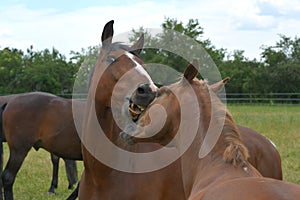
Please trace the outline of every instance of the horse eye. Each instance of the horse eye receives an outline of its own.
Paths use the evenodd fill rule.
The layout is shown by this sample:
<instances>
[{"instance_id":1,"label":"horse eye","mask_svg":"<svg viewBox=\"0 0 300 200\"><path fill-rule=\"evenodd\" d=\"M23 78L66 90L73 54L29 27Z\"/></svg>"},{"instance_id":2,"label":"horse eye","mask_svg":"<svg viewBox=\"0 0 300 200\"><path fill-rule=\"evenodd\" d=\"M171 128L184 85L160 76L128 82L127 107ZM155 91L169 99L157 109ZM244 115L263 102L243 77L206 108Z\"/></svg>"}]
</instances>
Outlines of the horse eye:
<instances>
[{"instance_id":1,"label":"horse eye","mask_svg":"<svg viewBox=\"0 0 300 200\"><path fill-rule=\"evenodd\" d=\"M163 94L159 91L156 92L156 97L159 97Z\"/></svg>"},{"instance_id":2,"label":"horse eye","mask_svg":"<svg viewBox=\"0 0 300 200\"><path fill-rule=\"evenodd\" d=\"M156 93L156 97L159 97L166 93L167 95L168 93L168 88L167 88L164 86L162 86Z\"/></svg>"},{"instance_id":3,"label":"horse eye","mask_svg":"<svg viewBox=\"0 0 300 200\"><path fill-rule=\"evenodd\" d=\"M111 63L115 62L116 58L113 56L107 56L106 61L111 64Z\"/></svg>"}]
</instances>

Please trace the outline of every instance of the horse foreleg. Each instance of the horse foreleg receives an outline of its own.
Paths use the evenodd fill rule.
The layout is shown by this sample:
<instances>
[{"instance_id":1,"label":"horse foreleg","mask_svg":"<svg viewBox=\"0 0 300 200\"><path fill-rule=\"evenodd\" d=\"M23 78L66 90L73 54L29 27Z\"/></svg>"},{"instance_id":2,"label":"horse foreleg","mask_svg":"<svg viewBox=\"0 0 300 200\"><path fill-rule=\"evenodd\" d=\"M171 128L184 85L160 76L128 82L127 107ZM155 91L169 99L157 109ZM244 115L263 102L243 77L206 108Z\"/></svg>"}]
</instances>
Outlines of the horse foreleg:
<instances>
[{"instance_id":1,"label":"horse foreleg","mask_svg":"<svg viewBox=\"0 0 300 200\"><path fill-rule=\"evenodd\" d=\"M48 191L48 193L54 193L55 190L58 186L58 176L59 160L60 158L57 156L51 153L51 160L53 168L52 174L52 178L51 185Z\"/></svg>"},{"instance_id":2,"label":"horse foreleg","mask_svg":"<svg viewBox=\"0 0 300 200\"><path fill-rule=\"evenodd\" d=\"M17 174L28 152L28 151L19 152L11 151L10 150L10 154L9 159L5 168L2 174L2 178L4 190L4 194L5 200L13 200L13 185Z\"/></svg>"},{"instance_id":3,"label":"horse foreleg","mask_svg":"<svg viewBox=\"0 0 300 200\"><path fill-rule=\"evenodd\" d=\"M65 163L65 167L68 180L69 184L68 189L73 189L73 185L78 181L78 174L76 162L75 160L63 159Z\"/></svg>"}]
</instances>

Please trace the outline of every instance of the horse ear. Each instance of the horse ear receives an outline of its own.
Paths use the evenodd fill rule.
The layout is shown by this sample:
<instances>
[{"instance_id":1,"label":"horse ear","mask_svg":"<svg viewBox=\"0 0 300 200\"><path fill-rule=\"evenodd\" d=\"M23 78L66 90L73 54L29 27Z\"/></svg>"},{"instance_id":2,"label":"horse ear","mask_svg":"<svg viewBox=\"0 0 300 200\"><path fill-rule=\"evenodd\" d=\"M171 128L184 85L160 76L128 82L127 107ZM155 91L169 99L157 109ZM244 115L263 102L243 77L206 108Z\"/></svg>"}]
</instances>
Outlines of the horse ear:
<instances>
[{"instance_id":1,"label":"horse ear","mask_svg":"<svg viewBox=\"0 0 300 200\"><path fill-rule=\"evenodd\" d=\"M101 37L102 45L104 48L109 46L112 42L112 38L114 33L113 26L114 20L110 20L112 21L107 22L103 29L102 35Z\"/></svg>"},{"instance_id":2,"label":"horse ear","mask_svg":"<svg viewBox=\"0 0 300 200\"><path fill-rule=\"evenodd\" d=\"M134 54L135 54L139 55L141 52L143 48L144 44L144 33L142 33L142 34L136 43L131 46L131 50L132 48L131 52Z\"/></svg>"},{"instance_id":3,"label":"horse ear","mask_svg":"<svg viewBox=\"0 0 300 200\"><path fill-rule=\"evenodd\" d=\"M194 59L186 68L184 72L184 78L188 80L189 82L193 80L196 76L198 73L199 68L199 64L197 59Z\"/></svg>"},{"instance_id":4,"label":"horse ear","mask_svg":"<svg viewBox=\"0 0 300 200\"><path fill-rule=\"evenodd\" d=\"M217 93L221 91L221 90L230 79L231 78L227 77L226 78L218 82L211 85L210 88L213 92Z\"/></svg>"}]
</instances>

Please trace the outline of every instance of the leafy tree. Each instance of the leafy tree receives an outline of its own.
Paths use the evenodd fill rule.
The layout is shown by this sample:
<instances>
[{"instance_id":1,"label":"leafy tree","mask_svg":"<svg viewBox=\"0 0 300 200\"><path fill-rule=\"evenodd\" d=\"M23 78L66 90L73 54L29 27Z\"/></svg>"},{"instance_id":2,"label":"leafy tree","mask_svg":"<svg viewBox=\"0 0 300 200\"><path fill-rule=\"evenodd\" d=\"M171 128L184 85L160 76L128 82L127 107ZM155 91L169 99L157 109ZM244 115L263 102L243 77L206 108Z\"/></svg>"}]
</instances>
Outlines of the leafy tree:
<instances>
[{"instance_id":1,"label":"leafy tree","mask_svg":"<svg viewBox=\"0 0 300 200\"><path fill-rule=\"evenodd\" d=\"M222 77L230 77L231 79L226 86L226 93L260 93L262 85L261 84L262 74L262 69L260 63L255 60L249 61L244 55L244 50L235 50L232 56L223 62L219 67L220 71L221 71Z\"/></svg>"},{"instance_id":2,"label":"leafy tree","mask_svg":"<svg viewBox=\"0 0 300 200\"><path fill-rule=\"evenodd\" d=\"M135 41L143 31L145 34L145 46L152 47L155 48L147 48L143 50L142 57L145 63L154 63L171 67L177 71L182 72L187 64L194 58L199 58L201 67L201 74L205 74L208 77L217 77L213 73L217 70L211 70L210 67L215 66L212 60L216 63L220 63L226 54L224 49L217 50L208 39L203 39L203 30L198 21L194 19L190 19L186 25L176 19L166 18L162 25L163 31L162 33L152 36L141 28L137 31L133 31L133 35L130 39L131 41ZM170 75L169 71L161 70L160 71L158 66L155 70L149 70L152 77L159 77L160 84L169 84L176 81L178 78L178 74L174 73ZM190 57L185 59L182 55L187 55ZM208 80L213 82L215 80Z\"/></svg>"},{"instance_id":3,"label":"leafy tree","mask_svg":"<svg viewBox=\"0 0 300 200\"><path fill-rule=\"evenodd\" d=\"M278 93L291 93L295 92L300 93L300 39L296 37L293 39L289 37L283 36L285 35L280 35L280 41L273 46L265 47L263 48L262 57L264 61L265 69L269 77L267 78L268 82L267 84L269 87L269 92Z\"/></svg>"},{"instance_id":4,"label":"leafy tree","mask_svg":"<svg viewBox=\"0 0 300 200\"><path fill-rule=\"evenodd\" d=\"M28 49L24 59L25 63L24 69L24 73L22 77L22 81L26 83L27 91L43 91L52 93L57 94L69 93L72 91L72 87L74 80L74 75L77 70L76 66L71 62L67 62L65 56L61 55L57 50L53 48L51 52L49 49L42 50L44 51L33 52L32 48Z\"/></svg>"},{"instance_id":5,"label":"leafy tree","mask_svg":"<svg viewBox=\"0 0 300 200\"><path fill-rule=\"evenodd\" d=\"M56 94L71 93L75 76L73 75L77 72L78 66L74 63L66 60L65 56L59 53L59 51L53 48L52 50L46 49L42 51L34 51L32 46L27 49L26 54L19 50L6 48L0 51L0 72L1 80L0 91L2 94L38 91L42 91Z\"/></svg>"},{"instance_id":6,"label":"leafy tree","mask_svg":"<svg viewBox=\"0 0 300 200\"><path fill-rule=\"evenodd\" d=\"M0 83L0 93L3 94L7 94L11 92L12 91L17 91L22 90L21 88L22 86L20 82L21 74L22 74L24 69L23 66L23 53L21 50L15 49L4 48L3 50L0 50L0 78L1 76Z\"/></svg>"},{"instance_id":7,"label":"leafy tree","mask_svg":"<svg viewBox=\"0 0 300 200\"><path fill-rule=\"evenodd\" d=\"M83 94L81 93L87 93L89 85L88 81L91 77L92 71L97 61L99 54L100 47L98 46L92 46L87 48L87 50L83 49L79 52L71 52L72 58L71 56L71 61L75 63L76 63L77 72L75 75L76 81L74 84L74 89L77 90L72 92L77 93Z\"/></svg>"}]
</instances>

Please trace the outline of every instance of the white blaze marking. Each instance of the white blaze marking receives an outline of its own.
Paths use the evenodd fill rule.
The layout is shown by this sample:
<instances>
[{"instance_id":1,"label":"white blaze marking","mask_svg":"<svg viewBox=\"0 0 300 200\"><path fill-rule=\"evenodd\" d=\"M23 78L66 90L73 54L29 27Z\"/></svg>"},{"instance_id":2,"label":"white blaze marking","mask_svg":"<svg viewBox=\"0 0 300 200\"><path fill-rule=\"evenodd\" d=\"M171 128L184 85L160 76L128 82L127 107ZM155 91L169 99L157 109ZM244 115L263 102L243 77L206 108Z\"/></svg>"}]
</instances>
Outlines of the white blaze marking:
<instances>
[{"instance_id":1,"label":"white blaze marking","mask_svg":"<svg viewBox=\"0 0 300 200\"><path fill-rule=\"evenodd\" d=\"M129 58L136 64L135 68L139 73L143 75L148 79L152 89L153 89L154 86L155 90L157 89L157 88L152 80L150 76L143 67L144 66L142 66L137 62L134 60L133 55L127 52L124 54Z\"/></svg>"}]
</instances>

